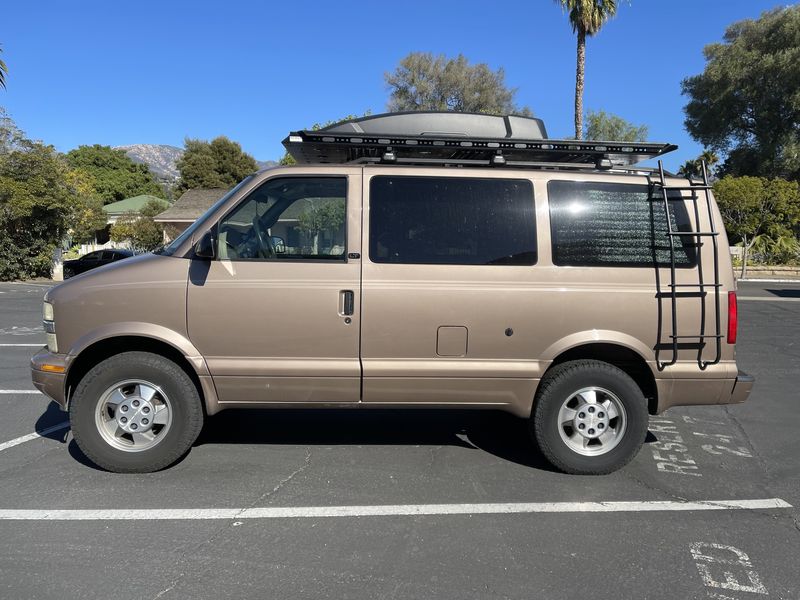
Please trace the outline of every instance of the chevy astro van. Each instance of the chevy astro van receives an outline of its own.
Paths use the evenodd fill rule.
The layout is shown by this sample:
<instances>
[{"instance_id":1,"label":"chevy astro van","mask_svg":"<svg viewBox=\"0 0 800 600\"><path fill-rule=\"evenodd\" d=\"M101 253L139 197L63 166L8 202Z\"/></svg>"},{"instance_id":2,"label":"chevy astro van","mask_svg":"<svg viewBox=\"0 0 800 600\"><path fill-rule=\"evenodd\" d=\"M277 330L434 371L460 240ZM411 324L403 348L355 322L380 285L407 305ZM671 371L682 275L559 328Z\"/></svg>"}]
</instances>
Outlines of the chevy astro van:
<instances>
[{"instance_id":1,"label":"chevy astro van","mask_svg":"<svg viewBox=\"0 0 800 600\"><path fill-rule=\"evenodd\" d=\"M451 113L399 113L346 121L318 131L294 131L283 142L298 164L267 169L245 178L165 248L81 274L49 290L43 302L47 346L32 358L33 384L69 412L74 439L85 455L100 467L117 472L148 472L168 467L190 450L206 418L226 409L261 407L457 408L500 409L527 420L536 447L557 469L573 474L605 474L621 468L639 452L648 430L648 417L675 406L736 403L746 400L754 379L738 370L735 359L737 324L736 288L725 230L708 182L677 178L662 169L635 166L676 148L670 144L552 140L538 118Z\"/></svg>"}]
</instances>

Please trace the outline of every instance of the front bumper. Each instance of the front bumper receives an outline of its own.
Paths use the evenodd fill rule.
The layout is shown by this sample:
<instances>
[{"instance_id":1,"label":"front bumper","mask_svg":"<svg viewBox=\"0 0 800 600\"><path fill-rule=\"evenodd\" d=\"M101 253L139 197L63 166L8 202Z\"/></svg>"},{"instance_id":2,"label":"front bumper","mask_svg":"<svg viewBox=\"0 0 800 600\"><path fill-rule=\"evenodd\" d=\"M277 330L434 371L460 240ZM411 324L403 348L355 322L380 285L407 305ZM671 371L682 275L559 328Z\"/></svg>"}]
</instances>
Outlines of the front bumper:
<instances>
[{"instance_id":1,"label":"front bumper","mask_svg":"<svg viewBox=\"0 0 800 600\"><path fill-rule=\"evenodd\" d=\"M66 403L65 382L66 376L65 372L51 372L42 370L45 365L66 368L66 355L52 353L45 347L31 358L31 376L33 384L37 389L57 403L64 410L66 410Z\"/></svg>"},{"instance_id":2,"label":"front bumper","mask_svg":"<svg viewBox=\"0 0 800 600\"><path fill-rule=\"evenodd\" d=\"M747 400L754 384L755 378L741 371L739 371L734 384L730 399L728 403L741 403Z\"/></svg>"}]
</instances>

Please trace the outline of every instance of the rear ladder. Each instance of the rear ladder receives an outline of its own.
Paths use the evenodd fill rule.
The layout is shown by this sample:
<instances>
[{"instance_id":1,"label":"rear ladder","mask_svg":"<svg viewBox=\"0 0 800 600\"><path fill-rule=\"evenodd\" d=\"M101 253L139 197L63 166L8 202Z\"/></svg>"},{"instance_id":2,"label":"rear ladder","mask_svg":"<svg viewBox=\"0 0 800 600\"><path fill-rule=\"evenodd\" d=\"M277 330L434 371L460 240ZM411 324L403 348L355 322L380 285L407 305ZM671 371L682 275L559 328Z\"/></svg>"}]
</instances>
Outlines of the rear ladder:
<instances>
[{"instance_id":1,"label":"rear ladder","mask_svg":"<svg viewBox=\"0 0 800 600\"><path fill-rule=\"evenodd\" d=\"M702 184L694 184L690 178L688 185L673 186L666 183L663 165L659 159L658 164L659 180L655 183L661 190L667 226L666 234L669 244L670 281L666 284L667 292L662 287L660 265L656 263L656 281L658 305L658 337L656 347L656 361L658 369L662 370L677 363L679 349L698 349L697 362L701 370L718 363L721 357L721 321L718 232L716 228L711 199L706 162L702 160ZM710 227L710 231L677 231L673 227L670 209L670 192L683 192L692 191L691 198L694 210L694 221L698 229L700 225L699 192L703 194ZM698 283L676 283L675 239L695 238ZM700 330L697 335L679 335L677 302L678 298L687 298L698 297L701 303ZM713 254L713 284L704 281L702 253L704 237L711 239ZM706 333L707 310L706 301L709 287L714 291L714 333ZM669 299L671 322L670 342L663 343L663 300ZM713 360L703 360L703 354L708 339L714 339L715 353ZM661 350L671 351L670 360L661 360ZM684 198L681 193L678 197L682 202Z\"/></svg>"}]
</instances>

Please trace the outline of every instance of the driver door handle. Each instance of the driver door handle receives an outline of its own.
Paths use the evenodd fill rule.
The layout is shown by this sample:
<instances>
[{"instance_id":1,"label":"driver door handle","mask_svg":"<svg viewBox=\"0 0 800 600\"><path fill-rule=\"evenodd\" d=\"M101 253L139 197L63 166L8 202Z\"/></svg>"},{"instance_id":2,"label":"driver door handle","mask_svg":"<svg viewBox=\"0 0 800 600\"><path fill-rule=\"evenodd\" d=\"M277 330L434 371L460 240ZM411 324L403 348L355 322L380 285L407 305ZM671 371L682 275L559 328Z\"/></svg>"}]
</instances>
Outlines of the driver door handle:
<instances>
[{"instance_id":1,"label":"driver door handle","mask_svg":"<svg viewBox=\"0 0 800 600\"><path fill-rule=\"evenodd\" d=\"M350 316L354 314L354 292L351 290L341 290L340 293L340 314L344 316Z\"/></svg>"}]
</instances>

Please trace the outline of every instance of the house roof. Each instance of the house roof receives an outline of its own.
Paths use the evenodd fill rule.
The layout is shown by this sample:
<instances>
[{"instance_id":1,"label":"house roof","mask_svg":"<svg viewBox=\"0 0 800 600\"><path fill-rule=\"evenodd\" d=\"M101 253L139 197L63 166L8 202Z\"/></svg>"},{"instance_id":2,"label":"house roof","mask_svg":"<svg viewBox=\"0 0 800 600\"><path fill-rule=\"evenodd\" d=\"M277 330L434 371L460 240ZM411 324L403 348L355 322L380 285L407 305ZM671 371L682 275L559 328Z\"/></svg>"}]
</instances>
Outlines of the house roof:
<instances>
[{"instance_id":1,"label":"house roof","mask_svg":"<svg viewBox=\"0 0 800 600\"><path fill-rule=\"evenodd\" d=\"M154 220L158 222L193 222L199 217L219 199L229 191L227 189L217 188L195 188L186 191L180 197L172 206L165 211L157 215Z\"/></svg>"},{"instance_id":2,"label":"house roof","mask_svg":"<svg viewBox=\"0 0 800 600\"><path fill-rule=\"evenodd\" d=\"M149 201L154 200L165 204L169 203L165 200L152 195L144 194L114 202L103 206L103 210L108 214L120 215L130 212L139 212Z\"/></svg>"}]
</instances>

